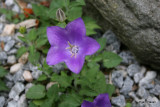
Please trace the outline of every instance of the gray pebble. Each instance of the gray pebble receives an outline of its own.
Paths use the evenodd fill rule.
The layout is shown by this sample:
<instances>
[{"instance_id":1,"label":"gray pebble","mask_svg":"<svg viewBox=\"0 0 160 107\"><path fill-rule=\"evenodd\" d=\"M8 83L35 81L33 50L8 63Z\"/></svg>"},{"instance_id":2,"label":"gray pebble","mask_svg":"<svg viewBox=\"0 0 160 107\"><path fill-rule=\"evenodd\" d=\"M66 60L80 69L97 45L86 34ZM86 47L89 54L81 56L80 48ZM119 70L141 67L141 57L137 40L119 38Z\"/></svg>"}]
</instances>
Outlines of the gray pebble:
<instances>
[{"instance_id":1,"label":"gray pebble","mask_svg":"<svg viewBox=\"0 0 160 107\"><path fill-rule=\"evenodd\" d=\"M123 95L120 95L116 97L112 97L111 101L112 103L113 104L119 107L125 107L126 103L125 98Z\"/></svg>"},{"instance_id":2,"label":"gray pebble","mask_svg":"<svg viewBox=\"0 0 160 107\"><path fill-rule=\"evenodd\" d=\"M27 104L27 102L25 94L24 94L22 95L21 95L20 99L18 101L18 107L28 107Z\"/></svg>"},{"instance_id":3,"label":"gray pebble","mask_svg":"<svg viewBox=\"0 0 160 107\"><path fill-rule=\"evenodd\" d=\"M11 98L17 101L19 99L19 95L24 89L25 88L23 84L19 82L17 82L12 88L9 94L9 98Z\"/></svg>"},{"instance_id":4,"label":"gray pebble","mask_svg":"<svg viewBox=\"0 0 160 107\"><path fill-rule=\"evenodd\" d=\"M154 88L150 90L150 94L151 93L158 96L159 94L160 96L160 85L158 83Z\"/></svg>"},{"instance_id":5,"label":"gray pebble","mask_svg":"<svg viewBox=\"0 0 160 107\"><path fill-rule=\"evenodd\" d=\"M15 48L12 49L8 52L7 53L8 55L15 54L17 53L17 49Z\"/></svg>"},{"instance_id":6,"label":"gray pebble","mask_svg":"<svg viewBox=\"0 0 160 107\"><path fill-rule=\"evenodd\" d=\"M0 97L0 107L3 107L5 103L5 97L1 96Z\"/></svg>"},{"instance_id":7,"label":"gray pebble","mask_svg":"<svg viewBox=\"0 0 160 107\"><path fill-rule=\"evenodd\" d=\"M133 84L133 80L129 77L127 76L124 82L124 84L120 91L120 93L123 93L124 95L128 95L128 94L132 89Z\"/></svg>"},{"instance_id":8,"label":"gray pebble","mask_svg":"<svg viewBox=\"0 0 160 107\"><path fill-rule=\"evenodd\" d=\"M154 71L148 71L144 78L140 80L139 85L140 86L142 86L147 88L151 88L155 85L151 84L151 83L157 75L158 74Z\"/></svg>"},{"instance_id":9,"label":"gray pebble","mask_svg":"<svg viewBox=\"0 0 160 107\"><path fill-rule=\"evenodd\" d=\"M8 51L14 46L15 42L14 40L10 40L12 41L8 41L4 47L4 51Z\"/></svg>"},{"instance_id":10,"label":"gray pebble","mask_svg":"<svg viewBox=\"0 0 160 107\"><path fill-rule=\"evenodd\" d=\"M154 103L149 103L149 107L160 107L160 100L157 99L159 98L149 96L147 100L148 101L152 101Z\"/></svg>"},{"instance_id":11,"label":"gray pebble","mask_svg":"<svg viewBox=\"0 0 160 107\"><path fill-rule=\"evenodd\" d=\"M0 61L5 60L7 60L7 54L4 52L0 52Z\"/></svg>"},{"instance_id":12,"label":"gray pebble","mask_svg":"<svg viewBox=\"0 0 160 107\"><path fill-rule=\"evenodd\" d=\"M0 33L2 33L4 26L4 24L2 23L0 23Z\"/></svg>"},{"instance_id":13,"label":"gray pebble","mask_svg":"<svg viewBox=\"0 0 160 107\"><path fill-rule=\"evenodd\" d=\"M137 95L142 98L145 99L149 96L149 92L143 87L140 87L137 92Z\"/></svg>"},{"instance_id":14,"label":"gray pebble","mask_svg":"<svg viewBox=\"0 0 160 107\"><path fill-rule=\"evenodd\" d=\"M16 63L16 57L13 55L9 56L8 57L7 62L8 64L12 64Z\"/></svg>"},{"instance_id":15,"label":"gray pebble","mask_svg":"<svg viewBox=\"0 0 160 107\"><path fill-rule=\"evenodd\" d=\"M1 14L0 21L0 22L4 22L5 24L6 20L6 15L4 13L2 16Z\"/></svg>"},{"instance_id":16,"label":"gray pebble","mask_svg":"<svg viewBox=\"0 0 160 107\"><path fill-rule=\"evenodd\" d=\"M8 88L12 88L14 84L13 82L9 81L8 82L7 80L6 85Z\"/></svg>"},{"instance_id":17,"label":"gray pebble","mask_svg":"<svg viewBox=\"0 0 160 107\"><path fill-rule=\"evenodd\" d=\"M10 36L0 36L0 41L3 41L4 43L8 42L13 38Z\"/></svg>"},{"instance_id":18,"label":"gray pebble","mask_svg":"<svg viewBox=\"0 0 160 107\"><path fill-rule=\"evenodd\" d=\"M23 73L25 71L22 70L20 70L13 75L13 79L14 83L19 82L24 82Z\"/></svg>"},{"instance_id":19,"label":"gray pebble","mask_svg":"<svg viewBox=\"0 0 160 107\"><path fill-rule=\"evenodd\" d=\"M9 102L8 103L7 107L18 107L18 105L16 101L13 100Z\"/></svg>"},{"instance_id":20,"label":"gray pebble","mask_svg":"<svg viewBox=\"0 0 160 107\"><path fill-rule=\"evenodd\" d=\"M14 5L14 0L5 0L5 4L8 6L10 6Z\"/></svg>"},{"instance_id":21,"label":"gray pebble","mask_svg":"<svg viewBox=\"0 0 160 107\"><path fill-rule=\"evenodd\" d=\"M13 74L12 76L9 72L5 77L7 80L12 81L13 81Z\"/></svg>"},{"instance_id":22,"label":"gray pebble","mask_svg":"<svg viewBox=\"0 0 160 107\"><path fill-rule=\"evenodd\" d=\"M138 73L138 71L139 73L141 69L139 65L133 64L132 64L128 66L127 71L130 77L131 75L131 77L135 75L134 74Z\"/></svg>"},{"instance_id":23,"label":"gray pebble","mask_svg":"<svg viewBox=\"0 0 160 107\"><path fill-rule=\"evenodd\" d=\"M18 5L16 4L15 4L12 9L12 11L19 13L20 13L20 9Z\"/></svg>"},{"instance_id":24,"label":"gray pebble","mask_svg":"<svg viewBox=\"0 0 160 107\"><path fill-rule=\"evenodd\" d=\"M120 52L119 56L123 59L121 63L127 65L131 64L132 63L137 63L137 62L134 57L130 51L124 51Z\"/></svg>"},{"instance_id":25,"label":"gray pebble","mask_svg":"<svg viewBox=\"0 0 160 107\"><path fill-rule=\"evenodd\" d=\"M123 74L119 71L115 71L113 72L112 73L112 81L114 85L120 88L122 87L123 83Z\"/></svg>"}]
</instances>

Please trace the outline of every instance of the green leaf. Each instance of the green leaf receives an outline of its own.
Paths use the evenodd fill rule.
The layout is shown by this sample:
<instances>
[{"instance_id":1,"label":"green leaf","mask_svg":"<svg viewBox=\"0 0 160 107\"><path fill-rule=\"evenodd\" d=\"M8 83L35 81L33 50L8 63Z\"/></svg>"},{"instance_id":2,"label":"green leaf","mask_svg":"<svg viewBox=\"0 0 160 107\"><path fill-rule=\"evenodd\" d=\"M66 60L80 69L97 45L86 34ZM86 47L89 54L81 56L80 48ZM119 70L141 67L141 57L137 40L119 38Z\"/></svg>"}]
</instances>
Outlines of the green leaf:
<instances>
[{"instance_id":1,"label":"green leaf","mask_svg":"<svg viewBox=\"0 0 160 107\"><path fill-rule=\"evenodd\" d=\"M37 51L36 50L34 46L30 46L32 47L29 47L29 53L30 51L29 56L29 58L28 58L31 63L35 65L36 64L38 63L40 57L40 53Z\"/></svg>"},{"instance_id":2,"label":"green leaf","mask_svg":"<svg viewBox=\"0 0 160 107\"><path fill-rule=\"evenodd\" d=\"M112 68L117 66L118 65L119 65L122 60L122 58L116 54L112 52L103 52L103 65L108 68Z\"/></svg>"},{"instance_id":3,"label":"green leaf","mask_svg":"<svg viewBox=\"0 0 160 107\"><path fill-rule=\"evenodd\" d=\"M97 29L100 29L100 26L96 24L96 21L89 17L83 17L84 23L85 23L86 31L86 35L90 35L95 34L97 33L93 30Z\"/></svg>"},{"instance_id":4,"label":"green leaf","mask_svg":"<svg viewBox=\"0 0 160 107\"><path fill-rule=\"evenodd\" d=\"M111 84L107 84L106 88L107 90L105 91L109 94L110 98L115 91L115 86Z\"/></svg>"},{"instance_id":5,"label":"green leaf","mask_svg":"<svg viewBox=\"0 0 160 107\"><path fill-rule=\"evenodd\" d=\"M36 16L40 16L41 19L47 20L48 18L48 10L50 10L46 7L42 5L32 4L32 8L34 13Z\"/></svg>"},{"instance_id":6,"label":"green leaf","mask_svg":"<svg viewBox=\"0 0 160 107\"><path fill-rule=\"evenodd\" d=\"M55 84L53 85L48 89L47 93L47 97L53 99L53 100L57 100L59 95L58 94L59 91L58 86L59 85Z\"/></svg>"},{"instance_id":7,"label":"green leaf","mask_svg":"<svg viewBox=\"0 0 160 107\"><path fill-rule=\"evenodd\" d=\"M73 8L69 9L67 17L69 21L73 21L73 20L78 18L82 16L82 7L71 7Z\"/></svg>"},{"instance_id":8,"label":"green leaf","mask_svg":"<svg viewBox=\"0 0 160 107\"><path fill-rule=\"evenodd\" d=\"M54 81L58 82L59 83L61 87L67 88L67 87L71 86L71 85L73 78L74 77L68 76L65 72L61 72L61 75L53 74L51 80Z\"/></svg>"},{"instance_id":9,"label":"green leaf","mask_svg":"<svg viewBox=\"0 0 160 107\"><path fill-rule=\"evenodd\" d=\"M48 42L47 38L43 38L41 37L37 39L36 42L36 47L39 48L44 45Z\"/></svg>"},{"instance_id":10,"label":"green leaf","mask_svg":"<svg viewBox=\"0 0 160 107\"><path fill-rule=\"evenodd\" d=\"M38 78L38 81L43 81L47 79L47 76L43 74Z\"/></svg>"},{"instance_id":11,"label":"green leaf","mask_svg":"<svg viewBox=\"0 0 160 107\"><path fill-rule=\"evenodd\" d=\"M127 103L125 107L132 107L131 103Z\"/></svg>"},{"instance_id":12,"label":"green leaf","mask_svg":"<svg viewBox=\"0 0 160 107\"><path fill-rule=\"evenodd\" d=\"M26 48L27 47L22 46L22 47L18 49L17 53L16 57L17 55L17 58L21 57L24 53L28 51Z\"/></svg>"},{"instance_id":13,"label":"green leaf","mask_svg":"<svg viewBox=\"0 0 160 107\"><path fill-rule=\"evenodd\" d=\"M100 49L96 52L101 52L106 46L106 42L107 42L105 38L99 38L98 40L97 38L97 41L100 45Z\"/></svg>"},{"instance_id":14,"label":"green leaf","mask_svg":"<svg viewBox=\"0 0 160 107\"><path fill-rule=\"evenodd\" d=\"M18 36L19 39L24 42L27 42L26 38L21 36Z\"/></svg>"},{"instance_id":15,"label":"green leaf","mask_svg":"<svg viewBox=\"0 0 160 107\"><path fill-rule=\"evenodd\" d=\"M36 29L31 29L27 35L26 36L27 39L31 41L34 41L37 37L38 35L36 33Z\"/></svg>"},{"instance_id":16,"label":"green leaf","mask_svg":"<svg viewBox=\"0 0 160 107\"><path fill-rule=\"evenodd\" d=\"M78 6L82 6L85 5L85 1L83 0L75 0L77 1L72 1L69 6L70 8Z\"/></svg>"},{"instance_id":17,"label":"green leaf","mask_svg":"<svg viewBox=\"0 0 160 107\"><path fill-rule=\"evenodd\" d=\"M45 95L45 86L41 85L35 85L33 86L27 91L26 96L28 99L40 99L44 97Z\"/></svg>"},{"instance_id":18,"label":"green leaf","mask_svg":"<svg viewBox=\"0 0 160 107\"><path fill-rule=\"evenodd\" d=\"M33 103L38 106L42 105L45 100L43 99L39 99L37 100L33 100Z\"/></svg>"},{"instance_id":19,"label":"green leaf","mask_svg":"<svg viewBox=\"0 0 160 107\"><path fill-rule=\"evenodd\" d=\"M37 106L32 102L30 102L29 105L29 107L39 107Z\"/></svg>"},{"instance_id":20,"label":"green leaf","mask_svg":"<svg viewBox=\"0 0 160 107\"><path fill-rule=\"evenodd\" d=\"M8 72L6 71L8 70L6 70L2 67L0 65L0 78L4 77Z\"/></svg>"},{"instance_id":21,"label":"green leaf","mask_svg":"<svg viewBox=\"0 0 160 107\"><path fill-rule=\"evenodd\" d=\"M5 85L4 81L0 80L0 91L8 91L8 87Z\"/></svg>"},{"instance_id":22,"label":"green leaf","mask_svg":"<svg viewBox=\"0 0 160 107\"><path fill-rule=\"evenodd\" d=\"M69 107L78 107L82 104L81 103L82 98L75 93L73 94L73 93L68 95L67 94L64 98L63 102L59 104L59 106L57 107L66 107L64 106Z\"/></svg>"},{"instance_id":23,"label":"green leaf","mask_svg":"<svg viewBox=\"0 0 160 107\"><path fill-rule=\"evenodd\" d=\"M69 5L70 1L71 0L52 0L51 4L50 5L50 9L57 8L57 9L60 8L67 7Z\"/></svg>"},{"instance_id":24,"label":"green leaf","mask_svg":"<svg viewBox=\"0 0 160 107\"><path fill-rule=\"evenodd\" d=\"M66 27L66 23L65 22L61 22L56 25L57 26L64 28Z\"/></svg>"}]
</instances>

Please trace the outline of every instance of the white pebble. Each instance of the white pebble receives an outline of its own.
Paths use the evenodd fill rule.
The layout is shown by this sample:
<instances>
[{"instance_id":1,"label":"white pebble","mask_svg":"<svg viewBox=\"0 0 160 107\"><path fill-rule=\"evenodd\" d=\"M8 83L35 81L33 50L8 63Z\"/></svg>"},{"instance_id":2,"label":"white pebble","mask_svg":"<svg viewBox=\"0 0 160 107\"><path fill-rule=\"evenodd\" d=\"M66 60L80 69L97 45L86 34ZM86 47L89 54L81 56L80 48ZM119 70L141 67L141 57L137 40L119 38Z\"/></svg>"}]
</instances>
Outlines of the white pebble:
<instances>
[{"instance_id":1,"label":"white pebble","mask_svg":"<svg viewBox=\"0 0 160 107\"><path fill-rule=\"evenodd\" d=\"M24 65L20 63L16 63L18 64L13 64L15 65L11 66L10 71L10 73L15 73L20 70L23 66Z\"/></svg>"},{"instance_id":2,"label":"white pebble","mask_svg":"<svg viewBox=\"0 0 160 107\"><path fill-rule=\"evenodd\" d=\"M30 72L31 71L24 71L23 75L24 79L28 82L32 82L33 78Z\"/></svg>"}]
</instances>

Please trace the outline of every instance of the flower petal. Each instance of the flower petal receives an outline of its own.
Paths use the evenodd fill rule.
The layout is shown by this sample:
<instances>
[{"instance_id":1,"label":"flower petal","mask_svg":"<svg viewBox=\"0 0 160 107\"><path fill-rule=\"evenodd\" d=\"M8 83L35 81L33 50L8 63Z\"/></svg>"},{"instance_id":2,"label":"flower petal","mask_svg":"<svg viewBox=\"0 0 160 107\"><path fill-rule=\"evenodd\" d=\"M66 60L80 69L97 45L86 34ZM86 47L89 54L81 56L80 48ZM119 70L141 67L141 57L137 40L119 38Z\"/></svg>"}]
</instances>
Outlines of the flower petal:
<instances>
[{"instance_id":1,"label":"flower petal","mask_svg":"<svg viewBox=\"0 0 160 107\"><path fill-rule=\"evenodd\" d=\"M66 29L69 34L69 38L70 42L74 42L82 40L82 37L86 35L86 31L84 22L83 22L82 18L78 18L68 24L67 25L65 29Z\"/></svg>"},{"instance_id":2,"label":"flower petal","mask_svg":"<svg viewBox=\"0 0 160 107\"><path fill-rule=\"evenodd\" d=\"M47 34L48 40L51 45L51 46L55 45L59 46L58 45L62 46L66 46L67 44L67 40L68 42L67 37L67 31L63 28L56 26L50 26L52 27L48 27L47 30Z\"/></svg>"},{"instance_id":3,"label":"flower petal","mask_svg":"<svg viewBox=\"0 0 160 107\"><path fill-rule=\"evenodd\" d=\"M71 57L72 56L68 57L70 59L67 59L66 64L71 71L77 74L80 72L83 66L85 59L85 57L83 56L77 55L75 59L75 56Z\"/></svg>"},{"instance_id":4,"label":"flower petal","mask_svg":"<svg viewBox=\"0 0 160 107\"><path fill-rule=\"evenodd\" d=\"M82 40L84 41L80 43L80 47L84 47L83 48L82 50L85 55L91 55L95 53L100 47L99 43L95 40L89 37L86 37Z\"/></svg>"},{"instance_id":5,"label":"flower petal","mask_svg":"<svg viewBox=\"0 0 160 107\"><path fill-rule=\"evenodd\" d=\"M48 65L54 65L60 62L62 62L67 58L67 54L66 53L64 48L64 50L58 47L51 47L48 52L46 60Z\"/></svg>"},{"instance_id":6,"label":"flower petal","mask_svg":"<svg viewBox=\"0 0 160 107\"><path fill-rule=\"evenodd\" d=\"M101 107L111 107L111 105L109 97L107 93L105 94L101 94L95 98L94 103L96 106Z\"/></svg>"},{"instance_id":7,"label":"flower petal","mask_svg":"<svg viewBox=\"0 0 160 107\"><path fill-rule=\"evenodd\" d=\"M81 106L82 107L94 107L94 104L92 102L86 101L84 100Z\"/></svg>"}]
</instances>

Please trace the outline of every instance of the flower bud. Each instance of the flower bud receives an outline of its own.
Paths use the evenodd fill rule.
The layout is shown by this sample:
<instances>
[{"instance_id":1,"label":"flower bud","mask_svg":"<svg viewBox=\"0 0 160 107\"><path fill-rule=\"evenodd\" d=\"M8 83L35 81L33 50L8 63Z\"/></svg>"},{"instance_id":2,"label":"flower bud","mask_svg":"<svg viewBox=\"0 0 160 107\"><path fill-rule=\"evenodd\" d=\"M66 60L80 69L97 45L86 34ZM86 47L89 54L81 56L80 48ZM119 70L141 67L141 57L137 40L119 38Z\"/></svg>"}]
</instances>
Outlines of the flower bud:
<instances>
[{"instance_id":1,"label":"flower bud","mask_svg":"<svg viewBox=\"0 0 160 107\"><path fill-rule=\"evenodd\" d=\"M63 22L66 18L64 11L60 8L56 11L56 17L58 21Z\"/></svg>"},{"instance_id":2,"label":"flower bud","mask_svg":"<svg viewBox=\"0 0 160 107\"><path fill-rule=\"evenodd\" d=\"M27 33L26 32L26 27L20 26L19 31L21 34Z\"/></svg>"}]
</instances>

